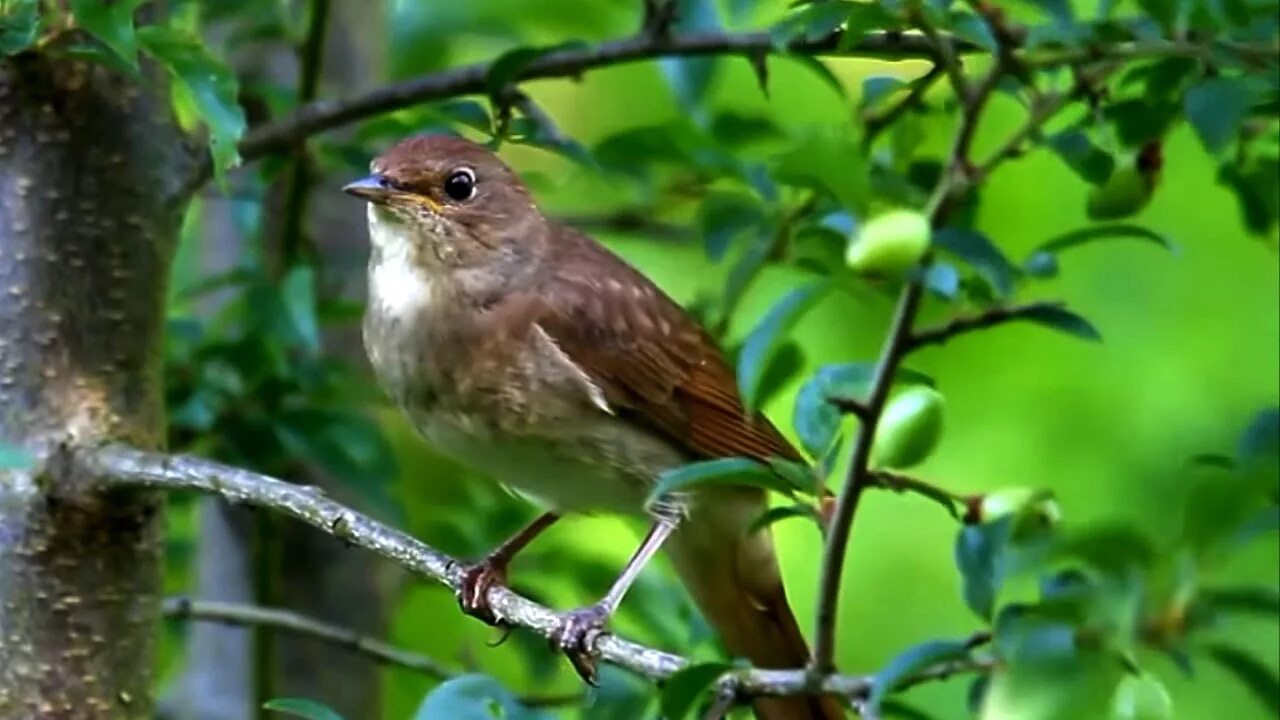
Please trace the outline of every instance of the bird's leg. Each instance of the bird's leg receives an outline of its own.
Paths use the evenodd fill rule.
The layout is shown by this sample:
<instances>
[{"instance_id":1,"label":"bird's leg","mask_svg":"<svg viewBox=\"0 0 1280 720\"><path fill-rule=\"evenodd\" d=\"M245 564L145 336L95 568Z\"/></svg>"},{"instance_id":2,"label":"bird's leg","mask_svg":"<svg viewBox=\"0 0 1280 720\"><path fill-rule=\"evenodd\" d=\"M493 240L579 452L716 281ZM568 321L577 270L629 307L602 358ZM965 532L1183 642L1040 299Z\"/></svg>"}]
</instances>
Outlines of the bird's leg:
<instances>
[{"instance_id":1,"label":"bird's leg","mask_svg":"<svg viewBox=\"0 0 1280 720\"><path fill-rule=\"evenodd\" d=\"M560 625L551 636L552 643L566 654L580 676L590 684L595 685L596 665L593 657L595 642L602 633L607 622L645 566L676 528L678 523L675 519L663 517L657 520L609 590L600 601L593 605L564 613L561 617Z\"/></svg>"},{"instance_id":2,"label":"bird's leg","mask_svg":"<svg viewBox=\"0 0 1280 720\"><path fill-rule=\"evenodd\" d=\"M540 515L489 553L482 561L464 567L458 593L458 600L463 612L491 625L497 625L497 619L488 603L488 590L495 585L506 587L506 570L512 559L534 539L559 519L557 513L547 512Z\"/></svg>"}]
</instances>

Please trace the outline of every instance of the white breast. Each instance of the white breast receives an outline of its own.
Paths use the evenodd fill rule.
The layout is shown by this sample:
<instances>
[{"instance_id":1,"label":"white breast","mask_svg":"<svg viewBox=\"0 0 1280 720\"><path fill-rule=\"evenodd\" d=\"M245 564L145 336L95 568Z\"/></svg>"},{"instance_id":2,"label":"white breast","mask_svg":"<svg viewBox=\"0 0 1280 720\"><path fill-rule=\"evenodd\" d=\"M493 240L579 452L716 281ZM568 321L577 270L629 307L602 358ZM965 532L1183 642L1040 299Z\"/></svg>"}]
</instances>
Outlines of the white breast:
<instances>
[{"instance_id":1,"label":"white breast","mask_svg":"<svg viewBox=\"0 0 1280 720\"><path fill-rule=\"evenodd\" d=\"M370 235L374 253L370 267L369 280L370 302L378 305L381 311L394 320L403 320L418 312L432 301L432 280L413 259L414 240L408 235L406 228L392 219L386 218L383 211L371 204L368 211Z\"/></svg>"}]
</instances>

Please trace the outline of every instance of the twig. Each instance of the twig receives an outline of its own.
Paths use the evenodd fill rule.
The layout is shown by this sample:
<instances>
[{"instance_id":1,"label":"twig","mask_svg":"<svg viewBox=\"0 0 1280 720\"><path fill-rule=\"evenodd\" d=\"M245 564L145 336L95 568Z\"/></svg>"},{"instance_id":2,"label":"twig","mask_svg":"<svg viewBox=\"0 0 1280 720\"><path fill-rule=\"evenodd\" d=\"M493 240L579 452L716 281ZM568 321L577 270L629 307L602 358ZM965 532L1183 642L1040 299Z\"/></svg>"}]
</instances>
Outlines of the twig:
<instances>
[{"instance_id":1,"label":"twig","mask_svg":"<svg viewBox=\"0 0 1280 720\"><path fill-rule=\"evenodd\" d=\"M825 398L827 402L843 413L850 414L863 421L871 415L870 409L866 403L856 398L840 395L830 395Z\"/></svg>"},{"instance_id":2,"label":"twig","mask_svg":"<svg viewBox=\"0 0 1280 720\"><path fill-rule=\"evenodd\" d=\"M901 291L889 332L876 365L862 420L855 435L848 469L826 537L819 584L814 650L811 671L819 676L834 671L835 643L840 591L849 537L861 496L871 480L868 466L873 439L899 364L907 352L913 324L923 295L924 283L917 275L908 280ZM928 36L962 106L960 121L952 151L927 209L930 224L935 227L943 226L952 206L952 198L967 187L971 163L969 157L971 141L983 110L1006 67L1003 52L976 90L972 90L951 50L950 41L938 36L922 13L915 13L915 20Z\"/></svg>"},{"instance_id":3,"label":"twig","mask_svg":"<svg viewBox=\"0 0 1280 720\"><path fill-rule=\"evenodd\" d=\"M125 487L198 491L216 494L231 502L261 507L295 518L350 545L366 548L412 572L441 582L457 592L461 582L463 564L397 530L393 530L325 496L318 488L298 485L253 472L196 457L147 452L117 445L62 454L66 470L84 473L83 483L91 483L105 491ZM804 668L790 669L753 669L728 673L719 682L718 691L754 695L835 694L853 699L865 696L873 683L873 675L826 675L816 681ZM625 640L613 634L603 634L595 644L601 659L657 682L667 678L686 664L686 658ZM497 616L509 625L523 627L548 638L560 623L560 615L503 587L490 588L487 600ZM924 670L912 683L947 677L957 671L941 666Z\"/></svg>"},{"instance_id":4,"label":"twig","mask_svg":"<svg viewBox=\"0 0 1280 720\"><path fill-rule=\"evenodd\" d=\"M316 638L338 645L388 664L416 671L437 679L453 677L456 673L429 657L396 647L372 637L360 634L350 629L333 625L287 610L231 603L195 600L182 597L166 599L163 610L165 616L176 619L188 619L240 626L270 628Z\"/></svg>"},{"instance_id":5,"label":"twig","mask_svg":"<svg viewBox=\"0 0 1280 720\"><path fill-rule=\"evenodd\" d=\"M295 264L302 254L310 249L304 238L302 228L307 200L310 170L305 138L297 138L292 147L292 160L286 187L279 265L281 274ZM318 89L328 25L330 0L312 0L309 22L305 39L298 49L298 58L300 67L298 86L298 104L303 105L314 100Z\"/></svg>"},{"instance_id":6,"label":"twig","mask_svg":"<svg viewBox=\"0 0 1280 720\"><path fill-rule=\"evenodd\" d=\"M957 317L940 326L915 332L907 339L906 352L912 352L921 347L934 344L943 344L955 337L970 332L989 328L1009 322L1028 318L1045 311L1063 308L1065 303L1054 301L1042 301L1006 307L994 307L977 314Z\"/></svg>"},{"instance_id":7,"label":"twig","mask_svg":"<svg viewBox=\"0 0 1280 720\"><path fill-rule=\"evenodd\" d=\"M970 496L954 492L917 478L886 470L873 470L868 473L868 487L876 487L898 492L911 492L950 505L952 516L958 519L960 515L956 510L956 504L966 508L970 500Z\"/></svg>"},{"instance_id":8,"label":"twig","mask_svg":"<svg viewBox=\"0 0 1280 720\"><path fill-rule=\"evenodd\" d=\"M943 74L941 66L935 63L925 74L913 81L911 88L904 97L880 113L868 113L864 118L865 131L863 139L863 148L870 147L882 131L889 127L910 110L919 106L927 92Z\"/></svg>"}]
</instances>

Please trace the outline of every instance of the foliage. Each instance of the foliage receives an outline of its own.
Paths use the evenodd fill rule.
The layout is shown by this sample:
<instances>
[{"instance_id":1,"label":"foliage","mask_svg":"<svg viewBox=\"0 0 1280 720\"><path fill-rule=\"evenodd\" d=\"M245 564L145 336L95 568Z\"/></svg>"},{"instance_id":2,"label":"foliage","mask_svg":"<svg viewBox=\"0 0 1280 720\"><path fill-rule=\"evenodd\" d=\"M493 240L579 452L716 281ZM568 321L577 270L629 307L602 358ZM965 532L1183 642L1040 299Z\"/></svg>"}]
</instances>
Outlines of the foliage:
<instances>
[{"instance_id":1,"label":"foliage","mask_svg":"<svg viewBox=\"0 0 1280 720\"><path fill-rule=\"evenodd\" d=\"M861 492L877 469L925 464L974 436L942 428L946 374L916 370L914 337L934 329L933 344L1020 319L1075 339L1125 342L1125 327L1098 326L1087 313L1038 300L1062 293L1074 309L1078 291L1132 240L1174 251L1173 239L1148 223L1175 173L1169 148L1188 132L1248 231L1273 246L1280 213L1280 85L1276 54L1280 9L1273 0L1206 2L829 2L673 1L673 17L651 1L649 32L668 35L762 30L770 43L746 56L760 102L720 91L741 69L724 56L668 57L657 62L662 85L634 91L663 112L607 106L571 125L523 78L537 62L584 50L635 18L599 3L388 3L388 73L398 78L456 66L482 48L490 59L474 98L436 97L370 118L349 133L312 138L307 153L231 175L250 112L283 118L299 103L299 88L235 74L225 61L259 42L302 46L308 24L276 3L178 2L159 24L135 11L145 3L73 0L69 15L39 0L0 0L0 58L47 48L135 74L154 61L166 70L180 115L207 128L211 167L236 202L237 232L253 248L287 242L266 232L269 191L294 173L362 173L371 154L394 138L428 129L457 132L525 158L555 178L525 175L536 192L567 200L564 208L694 227L706 259L678 256L709 270L689 306L732 352L745 405L753 412L794 391L791 427L811 462L762 464L736 457L692 464L663 475L651 499L719 483L751 484L788 497L752 527L803 517L830 533L827 492ZM1208 660L1229 672L1275 713L1275 658L1260 659L1225 640L1230 622L1280 618L1275 577L1244 585L1218 585L1213 574L1250 543L1274 543L1278 511L1275 410L1260 413L1234 455L1201 456L1185 470L1185 512L1158 538L1137 522L1062 521L1033 484L1058 485L1051 475L967 495L953 547L956 593L946 608L969 608L971 640L928 640L886 657L862 704L867 713L935 715L904 708L898 695L940 664L962 662L976 718L1132 717L1139 705L1165 707L1163 656L1186 672ZM522 519L522 506L492 490L457 490L426 510L399 474L385 428L370 414L378 396L329 341L357 315L320 253L279 263L251 248L232 270L211 276L180 258L172 299L166 372L172 446L288 477L315 470L337 477L361 499L458 552L478 554ZM680 718L700 709L716 679L733 670L668 576L643 579L628 599L627 628L696 659L660 690L608 673L583 704L585 717L621 717L619 707ZM1071 206L1071 225L1038 228L1029 244L991 218L1008 199L990 189L1000 165L1025 155L1048 159L1076 182L1054 202ZM430 689L406 683L418 717L551 718L509 690L506 673L461 675ZM516 586L531 596L560 599L570 561L578 577L569 590L600 590L617 569L575 548L568 561L553 551L534 551ZM937 65L877 66L854 93L838 56L855 55L883 31L927 38ZM831 304L854 301L876 307L921 293L890 329L882 356L872 356L882 332L840 325ZM538 687L551 679L549 651L519 634L512 643ZM267 707L305 717L327 717L318 702L279 699ZM182 253L201 252L199 200L191 205ZM820 315L833 322L823 332L868 337L801 342ZM994 353L981 367L984 382L1020 370ZM913 488L951 507L958 496L919 480ZM840 112L823 115L800 107L820 96ZM0 470L20 467L24 458L0 446ZM902 405L901 398L930 400L925 412ZM857 454L874 437L880 451Z\"/></svg>"}]
</instances>

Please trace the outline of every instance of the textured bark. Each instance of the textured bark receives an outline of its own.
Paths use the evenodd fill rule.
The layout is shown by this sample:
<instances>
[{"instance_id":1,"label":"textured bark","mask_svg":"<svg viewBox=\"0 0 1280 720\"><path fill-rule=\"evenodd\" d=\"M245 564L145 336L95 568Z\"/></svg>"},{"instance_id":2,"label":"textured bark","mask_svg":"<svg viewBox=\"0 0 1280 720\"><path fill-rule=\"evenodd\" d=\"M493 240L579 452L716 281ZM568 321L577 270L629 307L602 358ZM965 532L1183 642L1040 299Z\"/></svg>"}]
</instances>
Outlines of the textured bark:
<instances>
[{"instance_id":1,"label":"textured bark","mask_svg":"<svg viewBox=\"0 0 1280 720\"><path fill-rule=\"evenodd\" d=\"M0 442L24 446L38 458L34 470L0 472L0 718L149 718L154 639L161 602L162 496L150 491L91 492L88 479L67 471L58 449L120 439L152 448L162 443L164 420L160 376L165 281L179 217L171 201L186 158L183 142L158 79L144 80L147 89L101 67L32 53L0 61L0 368Z\"/></svg>"}]
</instances>

